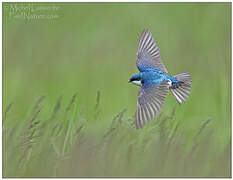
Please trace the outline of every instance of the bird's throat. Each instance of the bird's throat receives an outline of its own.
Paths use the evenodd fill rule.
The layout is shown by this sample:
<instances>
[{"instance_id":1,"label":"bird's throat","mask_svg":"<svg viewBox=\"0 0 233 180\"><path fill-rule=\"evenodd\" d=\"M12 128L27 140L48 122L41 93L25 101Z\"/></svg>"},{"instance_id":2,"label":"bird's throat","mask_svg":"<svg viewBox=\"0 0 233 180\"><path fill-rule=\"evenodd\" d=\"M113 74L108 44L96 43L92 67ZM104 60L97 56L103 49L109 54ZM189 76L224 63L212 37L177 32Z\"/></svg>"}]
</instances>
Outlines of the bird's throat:
<instances>
[{"instance_id":1,"label":"bird's throat","mask_svg":"<svg viewBox=\"0 0 233 180\"><path fill-rule=\"evenodd\" d=\"M135 81L137 80L133 81L132 82L132 83L138 86L142 86L142 85L141 81Z\"/></svg>"}]
</instances>

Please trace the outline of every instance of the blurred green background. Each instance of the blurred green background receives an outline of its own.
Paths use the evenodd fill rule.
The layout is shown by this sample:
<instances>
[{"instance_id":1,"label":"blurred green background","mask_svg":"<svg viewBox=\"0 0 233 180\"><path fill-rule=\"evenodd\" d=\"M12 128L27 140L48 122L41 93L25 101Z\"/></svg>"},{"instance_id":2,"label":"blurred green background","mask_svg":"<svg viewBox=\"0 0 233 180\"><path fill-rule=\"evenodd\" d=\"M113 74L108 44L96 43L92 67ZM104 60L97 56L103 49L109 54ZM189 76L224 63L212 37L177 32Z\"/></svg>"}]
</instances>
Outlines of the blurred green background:
<instances>
[{"instance_id":1,"label":"blurred green background","mask_svg":"<svg viewBox=\"0 0 233 180\"><path fill-rule=\"evenodd\" d=\"M3 109L4 113L3 124L3 176L8 177L82 177L210 177L231 177L231 171L231 37L231 3L3 3ZM55 167L53 160L49 163L49 158L57 159L49 155L50 137L49 133L53 130L48 126L43 126L47 133L42 133L40 143L36 143L30 146L31 150L25 161L23 170L17 170L21 165L17 164L21 151L19 147L25 127L34 120L30 121L31 114L35 103L40 96L47 95L42 103L40 113L36 118L42 123L48 121L60 96L63 110L53 121L55 126L58 118L63 119L66 107L69 103L72 96L77 92L76 101L72 103L72 110L68 119L73 119L72 123L86 122L82 137L88 139L86 146L96 143L108 130L114 116L124 108L128 109L124 115L128 118L133 116L136 107L138 87L129 84L128 80L133 74L138 72L136 65L136 52L139 36L144 28L149 28L160 48L162 60L170 74L174 75L183 72L190 72L193 81L191 94L187 102L180 107L171 93L167 98L162 111L164 115L170 115L173 109L176 109L174 117L166 126L170 133L165 137L170 137L173 131L179 126L172 148L183 157L173 153L163 154L153 150L152 146L148 145L150 151L145 153L145 159L134 160L143 166L144 171L138 167L122 162L122 153L131 140L143 138L150 137L152 133L147 129L154 125L149 123L146 128L140 131L133 130L130 141L124 140L125 144L109 148L108 152L120 155L113 161L111 153L109 157L112 163L104 168L94 171L99 165L95 159L89 163L85 158L78 161L73 162L68 160L55 174L48 170ZM198 146L198 154L194 156L195 162L186 159L192 151L192 145L196 143L195 136L202 126L206 128L199 139L202 145ZM155 159L164 157L171 158L163 169L156 171L156 167L150 166L149 160L154 158L154 162L164 162L164 159ZM67 125L61 138L65 137L63 147L66 146L67 137L71 137L73 125ZM80 138L71 138L69 151L73 152L77 147L73 145ZM75 167L80 168L80 163L86 163L81 173ZM114 167L119 167L121 163L122 170L113 171ZM138 148L145 148L138 139ZM48 161L47 167L43 169L43 161ZM189 164L179 165L179 159ZM99 163L103 164L106 160L104 156ZM80 153L85 157L85 149ZM88 165L96 165L90 170ZM120 152L113 153L116 147ZM113 134L111 142L119 142L114 140ZM160 149L161 145L157 145L155 149ZM98 92L100 101L96 100ZM99 108L97 114L95 106ZM134 122L131 117L129 123ZM195 165L196 170L192 171ZM184 169L190 166L189 170Z\"/></svg>"}]
</instances>

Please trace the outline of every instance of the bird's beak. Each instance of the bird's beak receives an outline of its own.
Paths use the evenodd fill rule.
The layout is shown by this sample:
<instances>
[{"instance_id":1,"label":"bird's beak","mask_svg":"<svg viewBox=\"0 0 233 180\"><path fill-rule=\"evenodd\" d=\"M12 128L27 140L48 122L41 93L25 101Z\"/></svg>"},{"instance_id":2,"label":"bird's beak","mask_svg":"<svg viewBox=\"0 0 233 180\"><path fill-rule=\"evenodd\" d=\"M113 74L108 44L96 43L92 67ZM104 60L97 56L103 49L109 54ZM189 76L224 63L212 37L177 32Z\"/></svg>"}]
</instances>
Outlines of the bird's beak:
<instances>
[{"instance_id":1,"label":"bird's beak","mask_svg":"<svg viewBox=\"0 0 233 180\"><path fill-rule=\"evenodd\" d=\"M128 82L129 83L131 83L130 79Z\"/></svg>"}]
</instances>

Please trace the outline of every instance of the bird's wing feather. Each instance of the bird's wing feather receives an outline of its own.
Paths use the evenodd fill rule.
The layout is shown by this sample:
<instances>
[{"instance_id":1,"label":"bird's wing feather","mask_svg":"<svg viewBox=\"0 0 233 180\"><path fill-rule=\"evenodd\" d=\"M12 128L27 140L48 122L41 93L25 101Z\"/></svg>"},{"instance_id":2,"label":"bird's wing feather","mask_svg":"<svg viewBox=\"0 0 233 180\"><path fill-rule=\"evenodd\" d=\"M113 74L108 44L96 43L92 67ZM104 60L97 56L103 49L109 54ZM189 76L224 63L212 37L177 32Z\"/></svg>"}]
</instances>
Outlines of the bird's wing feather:
<instances>
[{"instance_id":1,"label":"bird's wing feather","mask_svg":"<svg viewBox=\"0 0 233 180\"><path fill-rule=\"evenodd\" d=\"M165 99L168 94L169 90L168 85L168 81L166 80L159 84L152 83L149 87L145 88L142 87L139 92L138 95L138 99L137 106L135 114L136 120L135 118L135 123L137 128L143 128L144 125L154 119L160 112L163 106Z\"/></svg>"},{"instance_id":2,"label":"bird's wing feather","mask_svg":"<svg viewBox=\"0 0 233 180\"><path fill-rule=\"evenodd\" d=\"M160 70L164 73L167 73L167 71L163 63L161 62L160 57L160 50L152 35L149 30L143 30L139 40L137 52L137 58L136 63L139 70L140 72L145 71L149 69L154 68L158 70Z\"/></svg>"}]
</instances>

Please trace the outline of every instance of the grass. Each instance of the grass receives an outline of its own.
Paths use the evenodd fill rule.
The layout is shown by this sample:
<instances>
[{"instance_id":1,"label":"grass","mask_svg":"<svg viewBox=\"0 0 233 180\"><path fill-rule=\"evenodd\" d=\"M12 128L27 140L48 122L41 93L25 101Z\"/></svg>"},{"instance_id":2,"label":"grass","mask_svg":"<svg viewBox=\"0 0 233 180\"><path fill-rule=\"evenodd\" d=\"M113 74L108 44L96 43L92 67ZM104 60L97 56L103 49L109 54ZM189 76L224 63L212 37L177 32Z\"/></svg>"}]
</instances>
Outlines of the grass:
<instances>
[{"instance_id":1,"label":"grass","mask_svg":"<svg viewBox=\"0 0 233 180\"><path fill-rule=\"evenodd\" d=\"M50 20L46 19L31 20L20 18L10 18L9 13L14 12L14 7L28 6L28 3L3 3L3 121L2 125L3 145L3 177L10 177L231 177L231 37L231 3L72 3L39 3L29 4L35 7L59 6L59 10L24 12L34 14L58 14L59 18ZM161 115L155 119L142 130L136 130L133 122L136 105L138 88L127 83L130 76L138 71L135 65L135 57L138 38L143 28L149 28L159 45L163 62L171 75L183 72L190 72L192 79L192 90L187 102L180 106L172 95L168 95Z\"/></svg>"},{"instance_id":2,"label":"grass","mask_svg":"<svg viewBox=\"0 0 233 180\"><path fill-rule=\"evenodd\" d=\"M61 107L62 99L58 98L51 115L47 120L42 118L46 108L41 105L46 101L46 96L41 96L34 105L27 120L23 124L7 129L3 128L4 157L3 164L9 168L4 168L4 177L224 177L230 173L230 159L225 159L230 152L230 144L227 145L222 152L212 153L212 148L214 144L212 119L203 120L202 124L197 128L189 138L189 142L187 145L184 133L180 127L180 122L175 119L176 113L175 107L169 115L161 114L156 120L151 122L144 130L136 130L133 123L133 117L127 117L126 114L127 109L123 109L113 117L110 127L101 133L101 137L93 137L86 128L89 120L83 119L82 114L77 112L76 99L78 95L74 94L69 103L65 106ZM93 100L93 118L97 118L100 100L100 90L97 93L96 104ZM18 136L18 143L15 142L15 136ZM6 109L10 114L9 105ZM17 159L12 153L17 153ZM11 121L6 117L5 121ZM215 169L217 164L218 169Z\"/></svg>"}]
</instances>

